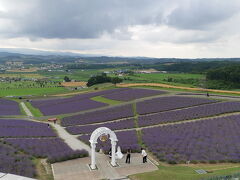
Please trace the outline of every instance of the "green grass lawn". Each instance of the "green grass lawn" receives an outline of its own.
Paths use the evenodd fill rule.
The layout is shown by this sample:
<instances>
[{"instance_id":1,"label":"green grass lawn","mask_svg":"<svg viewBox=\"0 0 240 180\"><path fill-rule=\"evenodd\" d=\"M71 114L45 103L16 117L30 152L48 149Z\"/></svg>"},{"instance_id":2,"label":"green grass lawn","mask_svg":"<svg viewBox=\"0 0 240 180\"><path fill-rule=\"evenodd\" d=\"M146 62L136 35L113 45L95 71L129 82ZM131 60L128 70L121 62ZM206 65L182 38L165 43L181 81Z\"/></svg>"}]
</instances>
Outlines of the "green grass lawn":
<instances>
[{"instance_id":1,"label":"green grass lawn","mask_svg":"<svg viewBox=\"0 0 240 180\"><path fill-rule=\"evenodd\" d=\"M190 78L197 79L204 79L205 77L205 75L201 74L197 74L181 73L154 73L150 74L136 74L140 76L139 77L146 79L158 80L162 80L167 78L170 77L175 78L190 79Z\"/></svg>"},{"instance_id":2,"label":"green grass lawn","mask_svg":"<svg viewBox=\"0 0 240 180\"><path fill-rule=\"evenodd\" d=\"M124 80L124 82L129 83L162 83L166 84L182 86L191 87L198 87L202 85L204 83L205 79L205 75L201 74L197 74L179 73L154 73L152 74L137 74L125 76L122 78L129 78L132 80ZM171 82L166 81L169 79L173 79L172 80Z\"/></svg>"},{"instance_id":3,"label":"green grass lawn","mask_svg":"<svg viewBox=\"0 0 240 180\"><path fill-rule=\"evenodd\" d=\"M220 166L218 165L196 165L188 167L189 166L182 166L178 165L170 166L159 166L159 170L152 172L138 174L130 176L131 179L142 180L198 180L209 177L216 176L229 175L235 173L240 172L240 165L240 164L235 164L227 165L225 166L220 164ZM196 173L195 170L199 170L197 169L212 170L214 171L213 172L201 175ZM220 169L218 170L213 170L214 169ZM228 168L226 169L221 169L223 168ZM239 166L239 167L235 167L238 166Z\"/></svg>"},{"instance_id":4,"label":"green grass lawn","mask_svg":"<svg viewBox=\"0 0 240 180\"><path fill-rule=\"evenodd\" d=\"M111 105L114 105L122 103L122 101L113 100L105 98L101 96L97 96L90 99L92 99L92 100L104 103Z\"/></svg>"},{"instance_id":5,"label":"green grass lawn","mask_svg":"<svg viewBox=\"0 0 240 180\"><path fill-rule=\"evenodd\" d=\"M11 89L1 90L0 93L0 97L11 96L24 96L29 95L36 96L40 96L53 94L64 93L69 92L69 90L63 87L51 87L47 88L27 88Z\"/></svg>"}]
</instances>

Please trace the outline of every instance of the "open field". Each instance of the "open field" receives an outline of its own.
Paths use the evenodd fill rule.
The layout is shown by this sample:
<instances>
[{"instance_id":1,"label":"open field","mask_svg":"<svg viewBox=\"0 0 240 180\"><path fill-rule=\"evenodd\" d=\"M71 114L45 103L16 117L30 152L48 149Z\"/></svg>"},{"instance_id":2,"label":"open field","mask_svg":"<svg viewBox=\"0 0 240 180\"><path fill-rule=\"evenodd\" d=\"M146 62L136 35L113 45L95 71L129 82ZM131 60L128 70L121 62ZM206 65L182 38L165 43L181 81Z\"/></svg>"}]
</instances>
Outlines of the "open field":
<instances>
[{"instance_id":1,"label":"open field","mask_svg":"<svg viewBox=\"0 0 240 180\"><path fill-rule=\"evenodd\" d=\"M44 71L39 71L38 74L45 76L52 80L56 81L60 81L62 82L65 76L68 76L71 80L84 81L86 82L92 75L103 72L103 70L99 71L101 70L72 70L68 72L62 71L63 72L55 71L48 72Z\"/></svg>"},{"instance_id":2,"label":"open field","mask_svg":"<svg viewBox=\"0 0 240 180\"><path fill-rule=\"evenodd\" d=\"M157 87L177 89L186 90L195 91L206 92L204 93L209 92L218 93L231 94L235 94L240 95L240 92L238 91L219 90L211 89L195 88L185 87L179 86L175 86L166 84L156 83L120 83L122 84L118 84L117 87L135 87L140 86L140 87L144 86Z\"/></svg>"},{"instance_id":3,"label":"open field","mask_svg":"<svg viewBox=\"0 0 240 180\"><path fill-rule=\"evenodd\" d=\"M23 73L27 73L36 72L40 69L33 67L35 68L21 69L20 68L18 69L7 70L8 72L12 72Z\"/></svg>"},{"instance_id":4,"label":"open field","mask_svg":"<svg viewBox=\"0 0 240 180\"><path fill-rule=\"evenodd\" d=\"M68 90L63 87L51 87L47 88L47 87L45 88L25 88L13 89L1 90L0 93L0 97L11 96L41 96L54 94L59 93L65 93L70 91Z\"/></svg>"},{"instance_id":5,"label":"open field","mask_svg":"<svg viewBox=\"0 0 240 180\"><path fill-rule=\"evenodd\" d=\"M44 76L39 74L33 73L3 73L1 74L0 72L0 77L4 77L4 78L8 77L13 78L32 78L41 79L46 77Z\"/></svg>"},{"instance_id":6,"label":"open field","mask_svg":"<svg viewBox=\"0 0 240 180\"><path fill-rule=\"evenodd\" d=\"M79 87L80 86L85 87L87 83L85 82L62 82L61 85L65 87Z\"/></svg>"},{"instance_id":7,"label":"open field","mask_svg":"<svg viewBox=\"0 0 240 180\"><path fill-rule=\"evenodd\" d=\"M124 80L124 83L162 83L172 85L182 86L189 87L196 87L203 86L203 85L205 82L205 75L201 74L197 74L179 73L153 73L151 74L142 74L126 75L122 76L127 80ZM129 81L128 79L129 77Z\"/></svg>"},{"instance_id":8,"label":"open field","mask_svg":"<svg viewBox=\"0 0 240 180\"><path fill-rule=\"evenodd\" d=\"M133 76L129 76L134 79L132 80L137 80L154 81L152 80L157 81L164 81L162 80L170 78L177 79L205 79L205 75L201 74L196 74L180 73L154 73L150 74L136 74Z\"/></svg>"}]
</instances>

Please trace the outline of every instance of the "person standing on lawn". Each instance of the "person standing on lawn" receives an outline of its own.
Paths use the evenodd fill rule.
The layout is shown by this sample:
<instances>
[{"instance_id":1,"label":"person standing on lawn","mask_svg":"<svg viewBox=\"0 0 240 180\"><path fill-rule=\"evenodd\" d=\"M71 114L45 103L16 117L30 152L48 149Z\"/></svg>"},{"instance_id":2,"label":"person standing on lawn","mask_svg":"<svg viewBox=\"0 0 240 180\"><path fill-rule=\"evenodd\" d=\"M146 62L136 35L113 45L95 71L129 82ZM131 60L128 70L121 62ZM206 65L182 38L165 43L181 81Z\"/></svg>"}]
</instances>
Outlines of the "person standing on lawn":
<instances>
[{"instance_id":1,"label":"person standing on lawn","mask_svg":"<svg viewBox=\"0 0 240 180\"><path fill-rule=\"evenodd\" d=\"M146 151L142 148L141 147L141 152L143 159L143 163L146 163L147 161L147 155Z\"/></svg>"},{"instance_id":2,"label":"person standing on lawn","mask_svg":"<svg viewBox=\"0 0 240 180\"><path fill-rule=\"evenodd\" d=\"M130 148L127 150L126 163L129 163L130 164L131 153L131 149Z\"/></svg>"}]
</instances>

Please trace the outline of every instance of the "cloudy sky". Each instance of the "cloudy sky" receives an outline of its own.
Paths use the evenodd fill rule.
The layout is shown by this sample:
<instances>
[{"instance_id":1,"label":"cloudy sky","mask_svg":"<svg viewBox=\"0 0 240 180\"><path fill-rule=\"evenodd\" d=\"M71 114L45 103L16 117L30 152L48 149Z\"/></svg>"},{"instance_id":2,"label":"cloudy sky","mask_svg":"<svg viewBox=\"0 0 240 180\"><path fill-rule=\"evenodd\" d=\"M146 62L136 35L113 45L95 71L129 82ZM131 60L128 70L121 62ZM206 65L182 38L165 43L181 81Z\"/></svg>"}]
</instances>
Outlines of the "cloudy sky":
<instances>
[{"instance_id":1,"label":"cloudy sky","mask_svg":"<svg viewBox=\"0 0 240 180\"><path fill-rule=\"evenodd\" d=\"M44 50L65 51L76 52L88 54L100 54L116 56L133 56L194 58L203 57L240 57L240 0L0 0L0 48L28 48Z\"/></svg>"}]
</instances>

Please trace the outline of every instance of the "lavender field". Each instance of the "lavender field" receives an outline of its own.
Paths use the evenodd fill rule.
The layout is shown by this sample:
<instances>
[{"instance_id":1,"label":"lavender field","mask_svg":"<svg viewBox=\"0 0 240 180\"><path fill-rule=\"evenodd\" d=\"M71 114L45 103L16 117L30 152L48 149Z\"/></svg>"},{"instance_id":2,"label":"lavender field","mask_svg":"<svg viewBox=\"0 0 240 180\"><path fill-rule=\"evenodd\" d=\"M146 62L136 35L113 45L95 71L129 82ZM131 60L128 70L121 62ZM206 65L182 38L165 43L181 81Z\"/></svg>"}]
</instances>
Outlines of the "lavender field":
<instances>
[{"instance_id":1,"label":"lavender field","mask_svg":"<svg viewBox=\"0 0 240 180\"><path fill-rule=\"evenodd\" d=\"M107 94L103 96L103 97L114 100L123 101L128 101L145 97L153 96L163 94L167 93L166 92L157 90L144 89L140 89L136 88L137 89L127 89L123 91L111 93L112 94Z\"/></svg>"},{"instance_id":2,"label":"lavender field","mask_svg":"<svg viewBox=\"0 0 240 180\"><path fill-rule=\"evenodd\" d=\"M161 161L166 161L170 163L185 163L186 161L197 162L240 162L240 140L239 142L240 132L239 130L240 126L240 115L233 115L229 116L216 118L210 118L207 120L161 127L149 128L142 130L143 136L143 141L147 146L150 151Z\"/></svg>"},{"instance_id":3,"label":"lavender field","mask_svg":"<svg viewBox=\"0 0 240 180\"><path fill-rule=\"evenodd\" d=\"M192 119L205 117L217 115L225 113L240 111L240 102L238 101L234 102L225 102L209 104L192 107L186 109L170 111L166 112L161 112L156 114L144 116L140 116L139 119L139 127L146 126L154 125L158 124L170 122L174 122L179 121Z\"/></svg>"},{"instance_id":4,"label":"lavender field","mask_svg":"<svg viewBox=\"0 0 240 180\"><path fill-rule=\"evenodd\" d=\"M0 172L3 173L9 173L24 176L29 177L33 177L36 175L35 166L31 160L31 156L21 153L11 146L3 143L4 142L0 141Z\"/></svg>"},{"instance_id":5,"label":"lavender field","mask_svg":"<svg viewBox=\"0 0 240 180\"><path fill-rule=\"evenodd\" d=\"M107 127L111 129L111 130L115 130L124 129L134 128L134 119L131 118L131 119L124 120L111 122L107 123L93 125L75 126L67 127L66 130L71 134L89 134L93 132L96 129L100 127Z\"/></svg>"},{"instance_id":6,"label":"lavender field","mask_svg":"<svg viewBox=\"0 0 240 180\"><path fill-rule=\"evenodd\" d=\"M67 126L82 125L94 123L104 122L117 119L129 117L132 117L133 115L132 105L130 104L131 105L126 105L110 108L102 110L81 114L73 116L68 116L70 117L63 118L62 123L61 121L62 126Z\"/></svg>"},{"instance_id":7,"label":"lavender field","mask_svg":"<svg viewBox=\"0 0 240 180\"><path fill-rule=\"evenodd\" d=\"M114 93L115 92L120 92L126 90L126 88L120 88L118 89L113 89L101 91L94 92L90 93L86 93L78 95L68 98L45 99L41 100L34 100L31 102L34 107L40 109L41 112L45 115L54 115L72 113L86 110L93 109L109 105L107 104L91 100L90 98L101 95Z\"/></svg>"},{"instance_id":8,"label":"lavender field","mask_svg":"<svg viewBox=\"0 0 240 180\"><path fill-rule=\"evenodd\" d=\"M20 109L18 103L14 101L9 100L0 98L0 116L9 115L21 115Z\"/></svg>"},{"instance_id":9,"label":"lavender field","mask_svg":"<svg viewBox=\"0 0 240 180\"><path fill-rule=\"evenodd\" d=\"M74 99L63 102L58 103L58 99L57 102L53 103L54 104L39 105L37 101L32 102L33 106L39 109L45 115L54 115L72 113L86 110L93 109L105 106L107 106L107 104L99 102L94 101L90 99Z\"/></svg>"},{"instance_id":10,"label":"lavender field","mask_svg":"<svg viewBox=\"0 0 240 180\"><path fill-rule=\"evenodd\" d=\"M129 147L132 151L133 152L140 152L141 147L139 146L138 141L137 135L135 130L130 130L132 131L126 131L116 132L116 133L118 140L117 146L120 146L122 151L122 152L126 152ZM101 142L98 138L98 141L96 149L98 150L101 148L103 149L105 153L108 153L109 149L110 151L111 145L110 140L109 140L106 142ZM90 135L83 135L78 137L79 139L87 144L89 144Z\"/></svg>"},{"instance_id":11,"label":"lavender field","mask_svg":"<svg viewBox=\"0 0 240 180\"><path fill-rule=\"evenodd\" d=\"M204 104L213 103L218 101L214 100L201 98L198 98L174 96L170 96L168 97L162 97L156 98L149 100L142 101L137 103L137 112L140 114L146 114L156 112L166 111L175 109L187 107Z\"/></svg>"},{"instance_id":12,"label":"lavender field","mask_svg":"<svg viewBox=\"0 0 240 180\"><path fill-rule=\"evenodd\" d=\"M48 158L48 162L52 163L81 157L85 157L89 155L88 154L87 151L83 150L79 150L75 151L70 148L66 143L64 143L62 139L58 138L18 138L16 139L4 139L4 141L25 152L38 158Z\"/></svg>"},{"instance_id":13,"label":"lavender field","mask_svg":"<svg viewBox=\"0 0 240 180\"><path fill-rule=\"evenodd\" d=\"M17 119L19 120L5 119L1 119L0 122L0 137L56 137L56 135L52 129L45 124L37 122L23 120Z\"/></svg>"},{"instance_id":14,"label":"lavender field","mask_svg":"<svg viewBox=\"0 0 240 180\"><path fill-rule=\"evenodd\" d=\"M79 150L75 151L70 148L62 139L56 137L56 133L47 124L38 122L29 121L18 119L0 119L0 137L2 138L0 141L0 172L9 173L30 177L35 177L36 175L35 166L32 161L32 159L37 158L47 158L49 163L52 163L72 159L84 157L88 156L88 152L84 150Z\"/></svg>"},{"instance_id":15,"label":"lavender field","mask_svg":"<svg viewBox=\"0 0 240 180\"><path fill-rule=\"evenodd\" d=\"M29 127L38 128L47 128L48 126L47 124L39 122L35 122L21 119L9 119L5 118L7 119L0 119L0 127L27 127L31 128Z\"/></svg>"}]
</instances>

